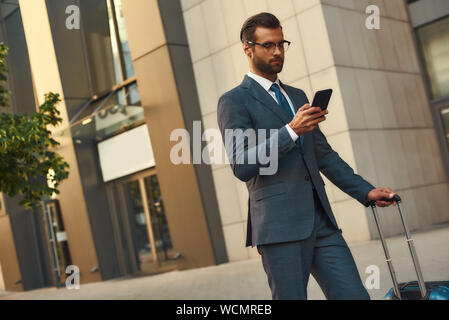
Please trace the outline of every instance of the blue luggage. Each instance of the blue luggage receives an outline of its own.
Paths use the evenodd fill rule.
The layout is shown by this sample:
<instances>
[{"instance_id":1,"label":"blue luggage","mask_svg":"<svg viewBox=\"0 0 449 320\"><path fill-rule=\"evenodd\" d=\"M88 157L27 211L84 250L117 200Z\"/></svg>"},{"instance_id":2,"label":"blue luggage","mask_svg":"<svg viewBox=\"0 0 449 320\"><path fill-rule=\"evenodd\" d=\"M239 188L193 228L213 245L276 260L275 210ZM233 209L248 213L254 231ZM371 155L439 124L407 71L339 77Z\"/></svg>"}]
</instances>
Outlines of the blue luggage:
<instances>
[{"instance_id":1,"label":"blue luggage","mask_svg":"<svg viewBox=\"0 0 449 320\"><path fill-rule=\"evenodd\" d=\"M376 206L374 200L370 203L383 248L393 284L393 288L385 295L385 299L392 300L449 300L449 281L424 281L418 259L412 239L405 220L401 205L401 199L397 194L391 199L382 199L385 201L395 201L398 207L402 224L405 232L406 238L414 265L418 280L405 283L398 284L386 242L384 238L378 217Z\"/></svg>"}]
</instances>

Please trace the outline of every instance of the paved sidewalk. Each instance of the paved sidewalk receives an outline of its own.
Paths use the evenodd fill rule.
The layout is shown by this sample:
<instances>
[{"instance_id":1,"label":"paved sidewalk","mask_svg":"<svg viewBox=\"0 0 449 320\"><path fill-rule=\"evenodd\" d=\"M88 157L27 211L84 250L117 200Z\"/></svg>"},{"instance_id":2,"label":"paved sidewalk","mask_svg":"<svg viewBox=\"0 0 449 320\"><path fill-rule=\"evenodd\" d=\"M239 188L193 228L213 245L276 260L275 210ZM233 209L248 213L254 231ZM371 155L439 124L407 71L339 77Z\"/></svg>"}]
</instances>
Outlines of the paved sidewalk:
<instances>
[{"instance_id":1,"label":"paved sidewalk","mask_svg":"<svg viewBox=\"0 0 449 320\"><path fill-rule=\"evenodd\" d=\"M103 300L116 299L159 299L164 300L181 299L204 300L215 299L222 300L235 299L239 300L256 299L271 299L271 293L259 258L193 270L176 271L158 275L137 278L117 279L101 282L82 285L79 290L73 290L49 288L18 293L0 292L0 300L33 299L99 299ZM423 275L426 280L449 280L449 225L443 225L426 231L416 232L412 235L422 267ZM380 288L368 290L372 299L383 299L384 295L391 286L391 282L380 241L371 241L350 246L356 262L363 282L370 274L365 274L366 267L370 265L377 265L380 270ZM393 260L394 266L400 282L416 279L408 249L403 236L388 239L389 247ZM311 277L308 290L309 299L325 299L315 280Z\"/></svg>"}]
</instances>

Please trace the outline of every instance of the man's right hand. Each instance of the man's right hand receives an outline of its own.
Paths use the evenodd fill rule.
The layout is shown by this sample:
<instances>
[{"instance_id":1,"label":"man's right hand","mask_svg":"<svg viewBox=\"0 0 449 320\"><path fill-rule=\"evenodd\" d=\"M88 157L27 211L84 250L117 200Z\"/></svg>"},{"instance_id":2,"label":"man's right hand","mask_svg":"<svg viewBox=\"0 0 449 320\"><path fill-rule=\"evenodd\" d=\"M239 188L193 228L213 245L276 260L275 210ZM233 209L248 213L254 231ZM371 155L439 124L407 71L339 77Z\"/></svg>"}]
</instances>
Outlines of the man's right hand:
<instances>
[{"instance_id":1,"label":"man's right hand","mask_svg":"<svg viewBox=\"0 0 449 320\"><path fill-rule=\"evenodd\" d=\"M292 120L289 125L298 136L303 135L312 131L313 131L318 124L326 119L325 115L329 113L327 109L323 111L320 107L312 107L308 104L305 104L299 109Z\"/></svg>"}]
</instances>

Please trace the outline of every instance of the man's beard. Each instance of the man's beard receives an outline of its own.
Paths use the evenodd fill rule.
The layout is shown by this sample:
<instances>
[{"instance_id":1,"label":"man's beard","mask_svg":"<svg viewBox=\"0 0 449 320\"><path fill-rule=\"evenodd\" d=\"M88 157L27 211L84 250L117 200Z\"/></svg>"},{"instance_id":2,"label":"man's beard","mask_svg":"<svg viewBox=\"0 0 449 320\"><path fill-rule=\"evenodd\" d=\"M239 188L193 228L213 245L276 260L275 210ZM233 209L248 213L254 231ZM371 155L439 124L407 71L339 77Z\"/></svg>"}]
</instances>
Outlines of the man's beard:
<instances>
[{"instance_id":1,"label":"man's beard","mask_svg":"<svg viewBox=\"0 0 449 320\"><path fill-rule=\"evenodd\" d=\"M281 72L283 67L283 62L282 58L278 57L271 59L268 64L263 61L256 56L254 56L254 58L253 62L255 67L260 71L265 74L270 75L276 74ZM271 65L270 62L278 58L281 62L280 65Z\"/></svg>"}]
</instances>

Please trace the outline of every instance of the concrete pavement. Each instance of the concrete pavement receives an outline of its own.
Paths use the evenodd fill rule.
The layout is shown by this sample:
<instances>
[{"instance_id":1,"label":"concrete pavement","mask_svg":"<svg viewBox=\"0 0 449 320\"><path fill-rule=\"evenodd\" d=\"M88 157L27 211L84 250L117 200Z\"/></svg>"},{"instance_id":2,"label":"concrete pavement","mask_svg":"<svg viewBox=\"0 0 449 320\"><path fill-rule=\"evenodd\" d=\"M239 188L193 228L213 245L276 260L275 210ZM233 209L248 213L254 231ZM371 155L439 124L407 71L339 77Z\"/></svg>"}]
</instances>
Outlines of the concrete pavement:
<instances>
[{"instance_id":1,"label":"concrete pavement","mask_svg":"<svg viewBox=\"0 0 449 320\"><path fill-rule=\"evenodd\" d=\"M252 299L257 300L272 299L266 277L260 259L254 259L191 270L177 271L152 276L123 279L115 279L107 281L81 285L80 290L74 290L49 288L18 293L0 292L0 300L15 300L28 299L32 300L63 299L98 299L102 300L117 299L151 299L170 300L175 299L186 300L208 300L212 299L223 300L245 300ZM449 280L449 224L432 227L423 231L413 233L413 237L425 280ZM391 288L391 281L380 241L376 240L349 245L357 264L363 283L370 274L365 273L369 265L378 265L380 272L380 288L368 290L372 299L383 299L384 294ZM403 236L388 238L389 247L396 273L400 282L415 280L416 278L408 248ZM315 280L311 276L308 289L309 299L325 299Z\"/></svg>"}]
</instances>

